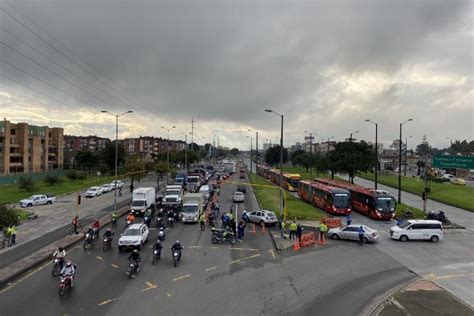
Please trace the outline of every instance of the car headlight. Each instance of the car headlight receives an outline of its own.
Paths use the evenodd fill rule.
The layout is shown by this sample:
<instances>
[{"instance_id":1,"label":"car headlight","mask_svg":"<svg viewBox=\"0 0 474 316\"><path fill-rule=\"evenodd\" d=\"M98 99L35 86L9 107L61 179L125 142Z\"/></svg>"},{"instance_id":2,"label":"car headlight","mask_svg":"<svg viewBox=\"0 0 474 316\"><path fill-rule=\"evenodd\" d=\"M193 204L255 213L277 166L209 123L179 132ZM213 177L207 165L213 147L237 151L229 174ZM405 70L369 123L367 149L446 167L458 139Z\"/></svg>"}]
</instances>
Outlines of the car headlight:
<instances>
[{"instance_id":1,"label":"car headlight","mask_svg":"<svg viewBox=\"0 0 474 316\"><path fill-rule=\"evenodd\" d=\"M194 220L197 220L197 217L194 217Z\"/></svg>"}]
</instances>

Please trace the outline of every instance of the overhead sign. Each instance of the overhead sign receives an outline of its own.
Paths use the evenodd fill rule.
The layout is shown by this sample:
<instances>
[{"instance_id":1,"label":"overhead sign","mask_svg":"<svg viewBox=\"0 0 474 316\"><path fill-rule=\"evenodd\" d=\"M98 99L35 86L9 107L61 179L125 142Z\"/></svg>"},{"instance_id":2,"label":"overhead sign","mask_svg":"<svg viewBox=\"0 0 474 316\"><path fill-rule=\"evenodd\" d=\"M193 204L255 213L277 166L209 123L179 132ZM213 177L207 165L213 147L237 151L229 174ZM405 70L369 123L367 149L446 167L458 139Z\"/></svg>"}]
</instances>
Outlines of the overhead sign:
<instances>
[{"instance_id":1,"label":"overhead sign","mask_svg":"<svg viewBox=\"0 0 474 316\"><path fill-rule=\"evenodd\" d=\"M442 155L437 155L433 157L432 166L438 168L446 168L467 169L474 169L474 156L462 156Z\"/></svg>"}]
</instances>

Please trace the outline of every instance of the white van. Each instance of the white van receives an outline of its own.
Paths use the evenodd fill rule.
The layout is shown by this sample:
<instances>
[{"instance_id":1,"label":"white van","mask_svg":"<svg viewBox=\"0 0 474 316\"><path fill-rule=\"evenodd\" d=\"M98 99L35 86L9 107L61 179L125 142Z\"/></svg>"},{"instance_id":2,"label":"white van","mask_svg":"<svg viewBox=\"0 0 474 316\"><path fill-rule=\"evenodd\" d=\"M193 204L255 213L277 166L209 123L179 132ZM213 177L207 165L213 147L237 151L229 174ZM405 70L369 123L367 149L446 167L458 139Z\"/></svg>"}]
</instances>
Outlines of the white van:
<instances>
[{"instance_id":1,"label":"white van","mask_svg":"<svg viewBox=\"0 0 474 316\"><path fill-rule=\"evenodd\" d=\"M433 242L437 242L443 239L444 234L443 231L443 227L441 222L436 220L409 220L397 226L395 226L390 229L390 238L402 241L415 240L430 240Z\"/></svg>"},{"instance_id":2,"label":"white van","mask_svg":"<svg viewBox=\"0 0 474 316\"><path fill-rule=\"evenodd\" d=\"M200 187L199 193L201 193L205 202L205 203L209 200L210 196L210 190L208 185L204 185Z\"/></svg>"}]
</instances>

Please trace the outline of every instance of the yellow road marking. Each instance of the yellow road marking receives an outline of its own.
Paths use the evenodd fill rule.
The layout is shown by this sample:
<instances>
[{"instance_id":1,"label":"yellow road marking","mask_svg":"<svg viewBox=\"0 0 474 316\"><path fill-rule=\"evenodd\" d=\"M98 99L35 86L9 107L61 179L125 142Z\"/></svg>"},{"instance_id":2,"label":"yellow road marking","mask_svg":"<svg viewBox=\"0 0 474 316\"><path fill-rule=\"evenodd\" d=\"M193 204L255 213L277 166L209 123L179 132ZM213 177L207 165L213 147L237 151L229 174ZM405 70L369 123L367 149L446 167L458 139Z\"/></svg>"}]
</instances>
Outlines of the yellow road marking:
<instances>
[{"instance_id":1,"label":"yellow road marking","mask_svg":"<svg viewBox=\"0 0 474 316\"><path fill-rule=\"evenodd\" d=\"M150 283L152 282L146 282L147 287L140 292L143 292L153 289L157 288L157 285L155 284Z\"/></svg>"},{"instance_id":2,"label":"yellow road marking","mask_svg":"<svg viewBox=\"0 0 474 316\"><path fill-rule=\"evenodd\" d=\"M474 273L456 274L441 275L437 275L433 273L432 273L428 275L430 279L435 280L451 279L456 278L471 276L474 276Z\"/></svg>"},{"instance_id":3,"label":"yellow road marking","mask_svg":"<svg viewBox=\"0 0 474 316\"><path fill-rule=\"evenodd\" d=\"M112 299L108 299L110 300L106 300L98 304L98 306L106 305L107 304L113 301Z\"/></svg>"},{"instance_id":4,"label":"yellow road marking","mask_svg":"<svg viewBox=\"0 0 474 316\"><path fill-rule=\"evenodd\" d=\"M116 265L114 265L116 264L111 264L112 267L117 269L120 267Z\"/></svg>"},{"instance_id":5,"label":"yellow road marking","mask_svg":"<svg viewBox=\"0 0 474 316\"><path fill-rule=\"evenodd\" d=\"M218 267L215 266L205 269L206 272L213 270L217 268Z\"/></svg>"},{"instance_id":6,"label":"yellow road marking","mask_svg":"<svg viewBox=\"0 0 474 316\"><path fill-rule=\"evenodd\" d=\"M26 275L19 279L15 282L10 283L8 286L0 291L0 294L2 294L6 292L12 288L19 283L23 281L33 275L45 268L46 266L50 265L50 262L46 262L45 264L32 271Z\"/></svg>"},{"instance_id":7,"label":"yellow road marking","mask_svg":"<svg viewBox=\"0 0 474 316\"><path fill-rule=\"evenodd\" d=\"M98 256L95 257L99 260L104 261L104 259L102 257Z\"/></svg>"},{"instance_id":8,"label":"yellow road marking","mask_svg":"<svg viewBox=\"0 0 474 316\"><path fill-rule=\"evenodd\" d=\"M191 276L190 274L186 274L188 275L181 276L174 279L171 281L176 281L181 280L187 278Z\"/></svg>"},{"instance_id":9,"label":"yellow road marking","mask_svg":"<svg viewBox=\"0 0 474 316\"><path fill-rule=\"evenodd\" d=\"M273 259L277 259L276 258L274 250L270 249L272 250L268 250L272 256Z\"/></svg>"},{"instance_id":10,"label":"yellow road marking","mask_svg":"<svg viewBox=\"0 0 474 316\"><path fill-rule=\"evenodd\" d=\"M251 259L257 257L258 257L262 254L258 253L260 254L257 254L247 257L236 260L230 262L230 264L234 264L240 262L244 260Z\"/></svg>"}]
</instances>

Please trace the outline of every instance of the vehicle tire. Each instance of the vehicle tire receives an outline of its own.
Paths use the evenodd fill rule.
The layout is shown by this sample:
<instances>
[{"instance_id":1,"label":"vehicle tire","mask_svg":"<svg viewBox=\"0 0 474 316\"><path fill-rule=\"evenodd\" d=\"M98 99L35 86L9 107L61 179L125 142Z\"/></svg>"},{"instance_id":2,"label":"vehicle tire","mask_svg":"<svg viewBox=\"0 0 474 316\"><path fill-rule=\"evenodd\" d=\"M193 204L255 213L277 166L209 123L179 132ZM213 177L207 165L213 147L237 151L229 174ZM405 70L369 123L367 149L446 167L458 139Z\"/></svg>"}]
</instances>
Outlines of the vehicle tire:
<instances>
[{"instance_id":1,"label":"vehicle tire","mask_svg":"<svg viewBox=\"0 0 474 316\"><path fill-rule=\"evenodd\" d=\"M439 237L435 235L433 235L434 236L431 236L430 240L432 241L430 242L437 243L439 241Z\"/></svg>"},{"instance_id":2,"label":"vehicle tire","mask_svg":"<svg viewBox=\"0 0 474 316\"><path fill-rule=\"evenodd\" d=\"M133 269L129 269L128 274L128 278L131 279L133 274Z\"/></svg>"},{"instance_id":3,"label":"vehicle tire","mask_svg":"<svg viewBox=\"0 0 474 316\"><path fill-rule=\"evenodd\" d=\"M86 250L87 248L88 242L85 240L83 244L83 249Z\"/></svg>"},{"instance_id":4,"label":"vehicle tire","mask_svg":"<svg viewBox=\"0 0 474 316\"><path fill-rule=\"evenodd\" d=\"M340 239L339 235L335 234L333 234L332 233L331 238L335 240L339 240Z\"/></svg>"},{"instance_id":5,"label":"vehicle tire","mask_svg":"<svg viewBox=\"0 0 474 316\"><path fill-rule=\"evenodd\" d=\"M120 246L118 247L119 253L123 252L123 248Z\"/></svg>"},{"instance_id":6,"label":"vehicle tire","mask_svg":"<svg viewBox=\"0 0 474 316\"><path fill-rule=\"evenodd\" d=\"M218 240L216 237L212 237L212 243L214 244L218 244L219 241Z\"/></svg>"},{"instance_id":7,"label":"vehicle tire","mask_svg":"<svg viewBox=\"0 0 474 316\"><path fill-rule=\"evenodd\" d=\"M402 235L401 237L400 235L400 241L404 242L408 241L408 237L406 235Z\"/></svg>"},{"instance_id":8,"label":"vehicle tire","mask_svg":"<svg viewBox=\"0 0 474 316\"><path fill-rule=\"evenodd\" d=\"M51 201L46 201L48 202L45 204L50 205L53 203Z\"/></svg>"},{"instance_id":9,"label":"vehicle tire","mask_svg":"<svg viewBox=\"0 0 474 316\"><path fill-rule=\"evenodd\" d=\"M263 227L264 223L264 221L262 220L260 220L259 225Z\"/></svg>"},{"instance_id":10,"label":"vehicle tire","mask_svg":"<svg viewBox=\"0 0 474 316\"><path fill-rule=\"evenodd\" d=\"M154 255L152 262L153 265L155 265L157 261L157 259Z\"/></svg>"},{"instance_id":11,"label":"vehicle tire","mask_svg":"<svg viewBox=\"0 0 474 316\"><path fill-rule=\"evenodd\" d=\"M177 260L175 258L174 263L174 267L177 267Z\"/></svg>"},{"instance_id":12,"label":"vehicle tire","mask_svg":"<svg viewBox=\"0 0 474 316\"><path fill-rule=\"evenodd\" d=\"M33 206L30 202L29 205L28 203L26 207L32 207Z\"/></svg>"},{"instance_id":13,"label":"vehicle tire","mask_svg":"<svg viewBox=\"0 0 474 316\"><path fill-rule=\"evenodd\" d=\"M60 287L58 293L59 291L59 296L63 296L65 292L65 289L62 287Z\"/></svg>"},{"instance_id":14,"label":"vehicle tire","mask_svg":"<svg viewBox=\"0 0 474 316\"><path fill-rule=\"evenodd\" d=\"M364 237L363 238L363 243L365 243L365 244L369 243L369 242L368 238Z\"/></svg>"},{"instance_id":15,"label":"vehicle tire","mask_svg":"<svg viewBox=\"0 0 474 316\"><path fill-rule=\"evenodd\" d=\"M60 275L60 270L58 266L54 266L52 270L52 275L55 277Z\"/></svg>"},{"instance_id":16,"label":"vehicle tire","mask_svg":"<svg viewBox=\"0 0 474 316\"><path fill-rule=\"evenodd\" d=\"M140 252L143 248L143 243L140 243L139 247L138 245L138 249Z\"/></svg>"}]
</instances>

